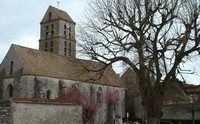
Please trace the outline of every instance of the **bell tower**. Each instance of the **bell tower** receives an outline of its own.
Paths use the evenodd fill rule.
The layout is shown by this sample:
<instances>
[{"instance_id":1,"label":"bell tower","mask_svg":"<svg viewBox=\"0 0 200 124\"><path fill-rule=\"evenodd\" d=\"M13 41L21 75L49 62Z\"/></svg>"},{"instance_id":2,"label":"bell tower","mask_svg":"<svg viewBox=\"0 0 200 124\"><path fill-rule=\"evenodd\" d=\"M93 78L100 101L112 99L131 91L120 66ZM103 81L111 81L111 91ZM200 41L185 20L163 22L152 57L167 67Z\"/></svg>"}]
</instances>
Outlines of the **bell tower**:
<instances>
[{"instance_id":1,"label":"bell tower","mask_svg":"<svg viewBox=\"0 0 200 124\"><path fill-rule=\"evenodd\" d=\"M76 24L68 14L64 11L54 7L50 6L49 6L40 24L40 35L39 46L39 50L53 53L66 56L66 57L70 57L75 58L76 56L76 49L75 30L75 26Z\"/></svg>"}]
</instances>

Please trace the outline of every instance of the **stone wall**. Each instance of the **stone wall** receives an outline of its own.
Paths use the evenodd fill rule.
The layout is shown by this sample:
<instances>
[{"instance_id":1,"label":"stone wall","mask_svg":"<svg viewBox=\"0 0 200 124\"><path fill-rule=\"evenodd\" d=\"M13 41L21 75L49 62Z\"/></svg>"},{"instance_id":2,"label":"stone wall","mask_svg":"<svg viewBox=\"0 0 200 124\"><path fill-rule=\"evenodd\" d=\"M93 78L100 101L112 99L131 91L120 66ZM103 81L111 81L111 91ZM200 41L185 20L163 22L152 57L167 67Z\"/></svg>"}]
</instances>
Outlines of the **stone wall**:
<instances>
[{"instance_id":1,"label":"stone wall","mask_svg":"<svg viewBox=\"0 0 200 124\"><path fill-rule=\"evenodd\" d=\"M125 107L125 89L123 88L110 86L93 83L91 83L76 81L64 79L55 78L51 77L38 76L32 75L23 75L19 78L18 76L17 81L13 81L17 79L15 78L5 78L3 81L3 92L4 92L3 96L4 99L7 98L7 92L6 90L9 84L14 85L12 84L16 83L14 86L18 86L19 92L18 91L16 92L16 88L14 87L14 91L14 96L18 97L27 98L45 98L43 97L42 97L42 93L44 93L44 91L50 91L50 99L55 99L58 97L59 87L59 82L62 81L66 87L66 88L71 86L74 85L81 89L85 90L89 92L91 87L94 89L94 95L96 100L98 89L100 88L102 89L102 93L103 97L102 104L97 113L97 115L95 119L95 123L99 124L100 123L105 123L107 119L107 106L106 101L104 96L106 91L107 91L107 88L109 88L117 90L119 93L119 100L117 104L116 111L117 112L116 114L121 118L125 116L124 105ZM19 93L17 94L15 94L15 93Z\"/></svg>"},{"instance_id":2,"label":"stone wall","mask_svg":"<svg viewBox=\"0 0 200 124\"><path fill-rule=\"evenodd\" d=\"M25 100L13 100L11 106L11 114L12 118L11 120L11 124L82 124L82 107L75 104L63 103L48 101L43 100L38 102L38 100L29 101Z\"/></svg>"},{"instance_id":3,"label":"stone wall","mask_svg":"<svg viewBox=\"0 0 200 124\"><path fill-rule=\"evenodd\" d=\"M175 105L172 105L166 106L162 109L163 113L163 115L162 119L171 120L192 120L192 104L179 104ZM194 114L194 119L196 120L200 120L200 109L199 111L200 105L198 105L200 104L194 106L195 113Z\"/></svg>"},{"instance_id":4,"label":"stone wall","mask_svg":"<svg viewBox=\"0 0 200 124\"><path fill-rule=\"evenodd\" d=\"M10 114L11 116L11 110L10 106L11 104L10 100L4 100L0 99L0 124L10 124L10 118L11 120L10 116L11 118Z\"/></svg>"}]
</instances>

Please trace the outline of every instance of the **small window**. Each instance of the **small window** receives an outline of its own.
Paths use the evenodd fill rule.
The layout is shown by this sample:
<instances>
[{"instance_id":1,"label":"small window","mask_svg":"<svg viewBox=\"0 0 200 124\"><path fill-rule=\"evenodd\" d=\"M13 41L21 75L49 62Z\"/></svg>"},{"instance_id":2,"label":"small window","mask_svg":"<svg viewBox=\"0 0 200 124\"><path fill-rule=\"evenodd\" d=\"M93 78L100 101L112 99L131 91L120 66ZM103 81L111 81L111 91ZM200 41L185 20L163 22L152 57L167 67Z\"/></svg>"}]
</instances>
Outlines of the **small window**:
<instances>
[{"instance_id":1,"label":"small window","mask_svg":"<svg viewBox=\"0 0 200 124\"><path fill-rule=\"evenodd\" d=\"M49 99L51 98L51 90L48 90L46 94L46 98Z\"/></svg>"},{"instance_id":2,"label":"small window","mask_svg":"<svg viewBox=\"0 0 200 124\"><path fill-rule=\"evenodd\" d=\"M66 31L64 31L64 38L66 38Z\"/></svg>"},{"instance_id":3,"label":"small window","mask_svg":"<svg viewBox=\"0 0 200 124\"><path fill-rule=\"evenodd\" d=\"M52 24L51 30L54 30L54 24Z\"/></svg>"},{"instance_id":4,"label":"small window","mask_svg":"<svg viewBox=\"0 0 200 124\"><path fill-rule=\"evenodd\" d=\"M71 43L69 43L69 56L71 56Z\"/></svg>"},{"instance_id":5,"label":"small window","mask_svg":"<svg viewBox=\"0 0 200 124\"><path fill-rule=\"evenodd\" d=\"M63 80L60 80L59 83L59 90L61 90L65 88L66 88L66 86Z\"/></svg>"},{"instance_id":6,"label":"small window","mask_svg":"<svg viewBox=\"0 0 200 124\"><path fill-rule=\"evenodd\" d=\"M51 18L52 15L50 11L49 14L49 20L51 20L52 16Z\"/></svg>"},{"instance_id":7,"label":"small window","mask_svg":"<svg viewBox=\"0 0 200 124\"><path fill-rule=\"evenodd\" d=\"M90 86L90 97L93 98L94 98L95 94L95 90L93 86Z\"/></svg>"},{"instance_id":8,"label":"small window","mask_svg":"<svg viewBox=\"0 0 200 124\"><path fill-rule=\"evenodd\" d=\"M48 31L48 24L46 27L46 31Z\"/></svg>"},{"instance_id":9,"label":"small window","mask_svg":"<svg viewBox=\"0 0 200 124\"><path fill-rule=\"evenodd\" d=\"M15 62L11 61L10 66L10 75L14 74L13 73L13 67L14 63Z\"/></svg>"},{"instance_id":10,"label":"small window","mask_svg":"<svg viewBox=\"0 0 200 124\"><path fill-rule=\"evenodd\" d=\"M45 42L45 51L49 50L48 49L48 44L49 43Z\"/></svg>"},{"instance_id":11,"label":"small window","mask_svg":"<svg viewBox=\"0 0 200 124\"><path fill-rule=\"evenodd\" d=\"M69 33L69 38L71 41L71 33Z\"/></svg>"},{"instance_id":12,"label":"small window","mask_svg":"<svg viewBox=\"0 0 200 124\"><path fill-rule=\"evenodd\" d=\"M65 23L64 28L65 31L67 27Z\"/></svg>"},{"instance_id":13,"label":"small window","mask_svg":"<svg viewBox=\"0 0 200 124\"><path fill-rule=\"evenodd\" d=\"M99 87L97 94L97 101L100 105L101 104L103 103L103 92L101 87Z\"/></svg>"},{"instance_id":14,"label":"small window","mask_svg":"<svg viewBox=\"0 0 200 124\"><path fill-rule=\"evenodd\" d=\"M46 32L46 39L48 36L48 32Z\"/></svg>"},{"instance_id":15,"label":"small window","mask_svg":"<svg viewBox=\"0 0 200 124\"><path fill-rule=\"evenodd\" d=\"M50 52L53 52L53 41L51 41L51 45Z\"/></svg>"},{"instance_id":16,"label":"small window","mask_svg":"<svg viewBox=\"0 0 200 124\"><path fill-rule=\"evenodd\" d=\"M7 94L8 98L13 96L13 87L10 83L7 88Z\"/></svg>"},{"instance_id":17,"label":"small window","mask_svg":"<svg viewBox=\"0 0 200 124\"><path fill-rule=\"evenodd\" d=\"M65 46L64 51L64 55L66 55L67 50Z\"/></svg>"},{"instance_id":18,"label":"small window","mask_svg":"<svg viewBox=\"0 0 200 124\"><path fill-rule=\"evenodd\" d=\"M67 43L68 42L64 41L64 55L68 54L67 53Z\"/></svg>"},{"instance_id":19,"label":"small window","mask_svg":"<svg viewBox=\"0 0 200 124\"><path fill-rule=\"evenodd\" d=\"M54 35L54 31L51 32L51 37L55 36Z\"/></svg>"}]
</instances>

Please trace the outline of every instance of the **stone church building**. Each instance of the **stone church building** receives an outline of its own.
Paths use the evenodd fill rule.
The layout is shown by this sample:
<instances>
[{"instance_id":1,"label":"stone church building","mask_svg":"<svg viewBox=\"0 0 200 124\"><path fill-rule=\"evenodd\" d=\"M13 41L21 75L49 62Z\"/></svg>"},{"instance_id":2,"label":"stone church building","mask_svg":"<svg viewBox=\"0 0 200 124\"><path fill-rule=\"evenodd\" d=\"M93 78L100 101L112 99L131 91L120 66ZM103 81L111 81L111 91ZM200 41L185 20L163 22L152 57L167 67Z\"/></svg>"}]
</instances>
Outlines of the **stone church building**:
<instances>
[{"instance_id":1,"label":"stone church building","mask_svg":"<svg viewBox=\"0 0 200 124\"><path fill-rule=\"evenodd\" d=\"M5 57L0 65L0 80L1 90L0 94L2 99L9 99L10 97L27 98L56 99L58 96L59 90L75 85L75 86L86 89L89 92L93 94L97 97L97 94L101 96L102 100L102 105L99 110L95 119L95 123L105 123L107 119L107 105L104 97L104 93L108 88L116 90L119 95L118 101L116 109L116 113L120 118L124 117L124 110L125 88L124 83L111 67L106 68L103 74L99 72L89 71L92 70L102 68L103 66L102 64L97 62L86 60L76 58L76 49L75 28L76 23L72 19L65 11L49 6L40 24L41 26L40 36L39 43L39 50L13 44L11 46Z\"/></svg>"}]
</instances>

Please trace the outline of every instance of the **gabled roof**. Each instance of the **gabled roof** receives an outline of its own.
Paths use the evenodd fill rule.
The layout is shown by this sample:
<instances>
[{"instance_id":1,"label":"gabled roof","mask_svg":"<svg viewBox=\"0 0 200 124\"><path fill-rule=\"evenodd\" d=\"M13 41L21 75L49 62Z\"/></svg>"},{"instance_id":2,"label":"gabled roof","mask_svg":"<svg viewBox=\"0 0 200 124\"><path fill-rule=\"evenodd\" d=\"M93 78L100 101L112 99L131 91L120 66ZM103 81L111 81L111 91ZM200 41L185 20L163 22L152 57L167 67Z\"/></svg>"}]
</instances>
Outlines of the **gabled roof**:
<instances>
[{"instance_id":1,"label":"gabled roof","mask_svg":"<svg viewBox=\"0 0 200 124\"><path fill-rule=\"evenodd\" d=\"M46 15L48 11L55 13L57 15L57 19L65 20L75 24L75 23L72 18L68 15L68 13L55 7L51 6L50 5L45 15L43 16L45 16ZM44 20L44 17L43 18L41 22L45 21Z\"/></svg>"},{"instance_id":2,"label":"gabled roof","mask_svg":"<svg viewBox=\"0 0 200 124\"><path fill-rule=\"evenodd\" d=\"M188 94L192 94L196 93L200 94L200 85L189 84L185 84L184 87L186 91Z\"/></svg>"},{"instance_id":3,"label":"gabled roof","mask_svg":"<svg viewBox=\"0 0 200 124\"><path fill-rule=\"evenodd\" d=\"M98 72L92 72L88 70L92 69L94 70L103 67L103 65L97 62L92 61L73 58L69 58L65 56L61 55L53 54L54 53L45 52L34 49L29 48L16 45L12 45L10 49L14 49L15 53L23 67L23 74L37 75L65 79L74 80L78 81L89 82L106 85L121 87L124 87L123 81L120 78L114 71L112 67L108 67L101 78L97 80L93 80L93 79L97 79L100 75L100 73Z\"/></svg>"}]
</instances>

